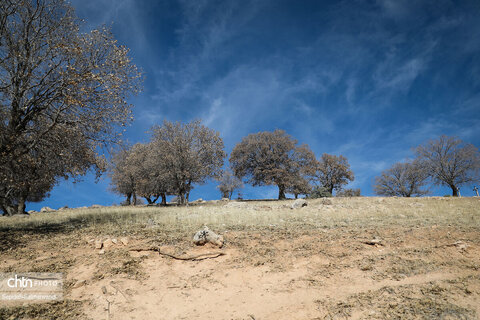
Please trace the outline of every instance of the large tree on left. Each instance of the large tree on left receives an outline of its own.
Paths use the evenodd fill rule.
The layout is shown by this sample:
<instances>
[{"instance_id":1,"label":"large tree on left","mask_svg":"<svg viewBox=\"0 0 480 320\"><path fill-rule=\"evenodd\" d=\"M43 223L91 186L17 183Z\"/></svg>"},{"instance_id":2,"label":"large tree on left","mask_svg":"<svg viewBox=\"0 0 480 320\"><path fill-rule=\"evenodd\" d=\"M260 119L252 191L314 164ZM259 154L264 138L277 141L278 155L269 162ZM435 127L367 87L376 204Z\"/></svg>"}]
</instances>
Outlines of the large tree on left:
<instances>
[{"instance_id":1,"label":"large tree on left","mask_svg":"<svg viewBox=\"0 0 480 320\"><path fill-rule=\"evenodd\" d=\"M93 30L88 33L81 33L73 8L63 0L1 0L0 5L0 210L7 214L24 213L26 201L38 201L45 197L59 178L77 177L92 168L98 173L104 169L104 160L99 154L101 147L116 141L121 133L119 129L131 119L131 107L126 100L129 95L138 91L141 83L141 74L127 56L128 49L119 45L107 29Z\"/></svg>"}]
</instances>

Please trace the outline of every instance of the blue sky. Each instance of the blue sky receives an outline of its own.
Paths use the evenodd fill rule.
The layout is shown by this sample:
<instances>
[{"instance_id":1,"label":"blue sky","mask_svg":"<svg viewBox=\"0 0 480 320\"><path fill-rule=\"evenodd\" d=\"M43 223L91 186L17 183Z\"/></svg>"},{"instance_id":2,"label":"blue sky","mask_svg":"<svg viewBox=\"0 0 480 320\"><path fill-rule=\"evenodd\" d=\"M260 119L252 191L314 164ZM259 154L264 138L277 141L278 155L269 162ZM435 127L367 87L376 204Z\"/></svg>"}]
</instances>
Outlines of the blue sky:
<instances>
[{"instance_id":1,"label":"blue sky","mask_svg":"<svg viewBox=\"0 0 480 320\"><path fill-rule=\"evenodd\" d=\"M105 25L110 26L119 43L127 46L134 61L145 73L144 91L130 100L134 107L135 121L125 134L130 142L148 142L148 128L165 120L186 121L201 118L204 124L220 132L228 153L246 134L283 128L301 143L307 143L317 156L326 153L347 156L356 180L347 187L361 188L363 195L372 195L373 178L395 163L413 156L412 147L443 134L455 136L480 147L480 1L418 1L396 0L360 1L233 1L73 0L77 15L84 20L83 31ZM29 209L37 209L46 205L53 207L119 203L121 198L108 191L109 180L105 176L96 185L90 175L79 183L61 182L45 202L29 205ZM215 199L220 196L213 183L194 189L191 198ZM276 197L276 188L246 188L242 191L245 197L254 198ZM441 195L449 193L448 189L432 188L434 194ZM474 195L471 187L464 187L463 195Z\"/></svg>"}]
</instances>

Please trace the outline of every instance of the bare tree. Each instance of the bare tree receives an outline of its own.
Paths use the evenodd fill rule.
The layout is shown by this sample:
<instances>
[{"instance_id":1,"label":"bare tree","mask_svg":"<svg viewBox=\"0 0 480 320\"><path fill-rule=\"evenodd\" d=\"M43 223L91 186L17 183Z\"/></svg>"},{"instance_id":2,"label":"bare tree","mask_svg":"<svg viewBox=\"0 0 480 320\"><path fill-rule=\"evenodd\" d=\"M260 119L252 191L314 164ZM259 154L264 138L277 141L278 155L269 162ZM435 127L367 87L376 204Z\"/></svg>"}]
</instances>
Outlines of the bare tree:
<instances>
[{"instance_id":1,"label":"bare tree","mask_svg":"<svg viewBox=\"0 0 480 320\"><path fill-rule=\"evenodd\" d=\"M233 174L230 170L225 170L219 180L219 184L217 187L221 193L222 194L222 198L227 198L231 200L234 191L240 188L243 188L243 184L241 180L235 176Z\"/></svg>"},{"instance_id":2,"label":"bare tree","mask_svg":"<svg viewBox=\"0 0 480 320\"><path fill-rule=\"evenodd\" d=\"M195 121L185 124L178 122L172 123L165 120L162 126L153 126L153 133L152 148L156 148L161 155L162 160L159 165L163 167L162 172L168 173L168 179L172 184L172 190L179 197L181 205L188 202L189 193L193 188L193 184L202 184L211 178L219 178L222 172L222 168L225 156L223 141L217 132L202 125L199 121Z\"/></svg>"},{"instance_id":3,"label":"bare tree","mask_svg":"<svg viewBox=\"0 0 480 320\"><path fill-rule=\"evenodd\" d=\"M164 156L158 149L157 150L152 142L147 144L136 144L132 149L129 161L135 177L136 189L138 195L145 198L148 204L154 204L161 196L163 205L166 205L166 198L167 194L173 194L173 186L171 182L170 176L164 164Z\"/></svg>"},{"instance_id":4,"label":"bare tree","mask_svg":"<svg viewBox=\"0 0 480 320\"><path fill-rule=\"evenodd\" d=\"M354 173L350 170L350 166L347 159L341 155L339 156L331 155L324 153L321 158L317 163L316 172L313 181L319 185L324 187L331 194L333 194L333 190L337 191L341 190L343 186L354 180Z\"/></svg>"},{"instance_id":5,"label":"bare tree","mask_svg":"<svg viewBox=\"0 0 480 320\"><path fill-rule=\"evenodd\" d=\"M230 159L231 166L236 176L241 178L246 176L248 182L255 186L260 185L276 185L279 189L279 199L285 199L285 193L289 187L294 186L300 177L310 174L314 168L315 158L314 154L306 145L296 146L297 141L287 134L282 130L276 130L273 132L262 132L255 134L251 134L244 138L236 145L231 154Z\"/></svg>"},{"instance_id":6,"label":"bare tree","mask_svg":"<svg viewBox=\"0 0 480 320\"><path fill-rule=\"evenodd\" d=\"M112 159L109 172L113 191L126 196L126 205L136 205L138 201L137 196L145 198L148 204L154 204L161 196L163 205L166 205L166 195L172 193L172 186L169 180L169 173L164 171L166 167L163 165L161 153L150 144L137 143L128 149L124 148L115 153ZM131 202L130 198L134 199Z\"/></svg>"},{"instance_id":7,"label":"bare tree","mask_svg":"<svg viewBox=\"0 0 480 320\"><path fill-rule=\"evenodd\" d=\"M111 161L109 167L109 174L111 181L112 190L117 193L126 196L125 205L132 205L132 195L133 197L133 204L135 205L137 201L136 190L136 185L135 176L133 172L130 167L130 163L128 162L128 158L130 154L130 148L123 147L123 148L114 153L113 153Z\"/></svg>"},{"instance_id":8,"label":"bare tree","mask_svg":"<svg viewBox=\"0 0 480 320\"><path fill-rule=\"evenodd\" d=\"M462 185L469 183L480 181L480 155L478 150L474 145L465 143L459 139L442 135L438 140L431 140L415 149L419 159L424 162L427 167L428 172L437 184L449 186L452 190L452 196L458 196L458 188Z\"/></svg>"},{"instance_id":9,"label":"bare tree","mask_svg":"<svg viewBox=\"0 0 480 320\"><path fill-rule=\"evenodd\" d=\"M412 162L396 163L389 169L381 173L381 176L375 178L375 183L374 190L377 195L409 197L414 196L421 196L429 193L429 191L422 189L426 184L428 177L428 172L424 164L417 160Z\"/></svg>"},{"instance_id":10,"label":"bare tree","mask_svg":"<svg viewBox=\"0 0 480 320\"><path fill-rule=\"evenodd\" d=\"M117 140L119 133L118 127L126 124L130 118L130 107L126 101L128 94L138 92L141 75L127 56L127 49L118 45L107 29L96 30L86 34L79 33L79 24L72 7L62 0L6 0L0 2L0 119L0 205L7 213L24 211L24 202L40 198L47 193L60 177L75 177L84 173L92 166L99 174L104 168L104 159L98 153L98 148ZM24 172L31 172L38 176L40 186L21 178Z\"/></svg>"}]
</instances>

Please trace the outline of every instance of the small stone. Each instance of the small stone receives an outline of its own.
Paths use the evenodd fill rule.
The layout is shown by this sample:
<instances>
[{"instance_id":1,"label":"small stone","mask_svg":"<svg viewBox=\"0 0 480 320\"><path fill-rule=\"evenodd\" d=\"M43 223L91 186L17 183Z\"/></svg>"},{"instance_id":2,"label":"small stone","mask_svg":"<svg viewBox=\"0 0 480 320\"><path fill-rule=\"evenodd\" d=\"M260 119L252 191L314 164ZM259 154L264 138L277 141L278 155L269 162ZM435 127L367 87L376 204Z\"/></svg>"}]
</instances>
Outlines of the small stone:
<instances>
[{"instance_id":1,"label":"small stone","mask_svg":"<svg viewBox=\"0 0 480 320\"><path fill-rule=\"evenodd\" d=\"M291 207L292 209L296 209L304 207L308 205L307 201L304 199L298 199L296 200L295 200Z\"/></svg>"},{"instance_id":2,"label":"small stone","mask_svg":"<svg viewBox=\"0 0 480 320\"><path fill-rule=\"evenodd\" d=\"M48 212L55 211L49 207L42 207L40 211L41 212Z\"/></svg>"},{"instance_id":3,"label":"small stone","mask_svg":"<svg viewBox=\"0 0 480 320\"><path fill-rule=\"evenodd\" d=\"M91 208L100 208L104 207L101 205L95 204L90 207Z\"/></svg>"},{"instance_id":4,"label":"small stone","mask_svg":"<svg viewBox=\"0 0 480 320\"><path fill-rule=\"evenodd\" d=\"M227 198L222 198L221 201L225 201L226 202L231 201Z\"/></svg>"},{"instance_id":5,"label":"small stone","mask_svg":"<svg viewBox=\"0 0 480 320\"><path fill-rule=\"evenodd\" d=\"M117 242L118 242L116 238L112 238L111 240L113 244L117 244Z\"/></svg>"},{"instance_id":6,"label":"small stone","mask_svg":"<svg viewBox=\"0 0 480 320\"><path fill-rule=\"evenodd\" d=\"M107 239L103 242L103 247L104 249L108 249L114 245L111 239L109 238Z\"/></svg>"},{"instance_id":7,"label":"small stone","mask_svg":"<svg viewBox=\"0 0 480 320\"><path fill-rule=\"evenodd\" d=\"M73 288L78 288L84 286L86 284L86 280L80 280L76 282L73 286Z\"/></svg>"},{"instance_id":8,"label":"small stone","mask_svg":"<svg viewBox=\"0 0 480 320\"><path fill-rule=\"evenodd\" d=\"M129 242L129 238L127 237L123 237L119 239L121 243L125 246L127 246Z\"/></svg>"},{"instance_id":9,"label":"small stone","mask_svg":"<svg viewBox=\"0 0 480 320\"><path fill-rule=\"evenodd\" d=\"M101 255L105 254L105 250L103 249L102 249L97 253Z\"/></svg>"},{"instance_id":10,"label":"small stone","mask_svg":"<svg viewBox=\"0 0 480 320\"><path fill-rule=\"evenodd\" d=\"M334 203L329 199L324 198L323 200L322 198L322 205L331 205Z\"/></svg>"},{"instance_id":11,"label":"small stone","mask_svg":"<svg viewBox=\"0 0 480 320\"><path fill-rule=\"evenodd\" d=\"M95 243L95 249L102 249L103 243L101 240L96 240Z\"/></svg>"}]
</instances>

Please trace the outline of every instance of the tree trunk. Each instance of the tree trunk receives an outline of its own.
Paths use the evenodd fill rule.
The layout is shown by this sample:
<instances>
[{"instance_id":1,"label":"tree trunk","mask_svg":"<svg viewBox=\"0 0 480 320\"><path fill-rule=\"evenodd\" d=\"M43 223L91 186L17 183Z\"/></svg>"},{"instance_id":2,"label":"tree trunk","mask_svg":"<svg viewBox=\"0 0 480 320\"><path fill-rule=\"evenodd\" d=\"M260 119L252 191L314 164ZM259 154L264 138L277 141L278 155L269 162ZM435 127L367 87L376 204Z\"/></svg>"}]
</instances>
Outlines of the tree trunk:
<instances>
[{"instance_id":1,"label":"tree trunk","mask_svg":"<svg viewBox=\"0 0 480 320\"><path fill-rule=\"evenodd\" d=\"M166 193L162 193L161 196L162 199L161 204L165 206L167 205L166 197Z\"/></svg>"},{"instance_id":2,"label":"tree trunk","mask_svg":"<svg viewBox=\"0 0 480 320\"><path fill-rule=\"evenodd\" d=\"M11 216L17 212L17 208L15 206L9 205L5 205L3 209L5 213L7 216Z\"/></svg>"},{"instance_id":3,"label":"tree trunk","mask_svg":"<svg viewBox=\"0 0 480 320\"><path fill-rule=\"evenodd\" d=\"M132 201L134 206L137 205L137 199L136 192L133 192L132 195Z\"/></svg>"},{"instance_id":4,"label":"tree trunk","mask_svg":"<svg viewBox=\"0 0 480 320\"><path fill-rule=\"evenodd\" d=\"M180 205L185 205L186 203L185 197L185 193L183 191L181 192L180 192L178 196L180 200Z\"/></svg>"},{"instance_id":5,"label":"tree trunk","mask_svg":"<svg viewBox=\"0 0 480 320\"><path fill-rule=\"evenodd\" d=\"M7 204L2 204L1 208L4 214L4 215L9 216L13 215L16 209L16 208L13 207Z\"/></svg>"},{"instance_id":6,"label":"tree trunk","mask_svg":"<svg viewBox=\"0 0 480 320\"><path fill-rule=\"evenodd\" d=\"M150 197L144 197L147 201L148 204L153 204L153 202Z\"/></svg>"},{"instance_id":7,"label":"tree trunk","mask_svg":"<svg viewBox=\"0 0 480 320\"><path fill-rule=\"evenodd\" d=\"M25 211L25 198L21 197L23 198L20 198L16 209L17 209L16 213L19 214L23 214L27 213Z\"/></svg>"},{"instance_id":8,"label":"tree trunk","mask_svg":"<svg viewBox=\"0 0 480 320\"><path fill-rule=\"evenodd\" d=\"M298 195L300 194L296 193L294 195L295 199L298 199Z\"/></svg>"},{"instance_id":9,"label":"tree trunk","mask_svg":"<svg viewBox=\"0 0 480 320\"><path fill-rule=\"evenodd\" d=\"M334 190L333 186L329 187L328 188L329 193L333 196L333 188Z\"/></svg>"},{"instance_id":10,"label":"tree trunk","mask_svg":"<svg viewBox=\"0 0 480 320\"><path fill-rule=\"evenodd\" d=\"M279 194L278 199L280 200L284 200L286 199L285 192L285 187L280 185L278 186L279 188Z\"/></svg>"},{"instance_id":11,"label":"tree trunk","mask_svg":"<svg viewBox=\"0 0 480 320\"><path fill-rule=\"evenodd\" d=\"M456 186L454 185L450 185L450 186L452 190L452 196L454 197L458 197L458 190Z\"/></svg>"},{"instance_id":12,"label":"tree trunk","mask_svg":"<svg viewBox=\"0 0 480 320\"><path fill-rule=\"evenodd\" d=\"M132 194L131 193L127 193L129 194L126 194L126 198L127 197L125 201L126 206L127 205L131 205L131 198Z\"/></svg>"}]
</instances>

